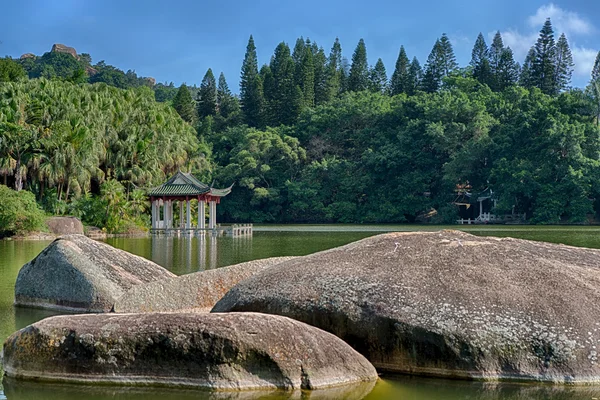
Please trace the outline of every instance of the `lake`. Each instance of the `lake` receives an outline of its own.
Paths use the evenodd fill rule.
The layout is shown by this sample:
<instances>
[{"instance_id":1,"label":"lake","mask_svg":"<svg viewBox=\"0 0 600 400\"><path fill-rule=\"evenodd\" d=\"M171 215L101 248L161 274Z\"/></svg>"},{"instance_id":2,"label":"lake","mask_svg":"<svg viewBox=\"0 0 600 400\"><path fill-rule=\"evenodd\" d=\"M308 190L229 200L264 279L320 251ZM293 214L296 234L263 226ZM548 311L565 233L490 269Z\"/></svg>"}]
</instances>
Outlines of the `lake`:
<instances>
[{"instance_id":1,"label":"lake","mask_svg":"<svg viewBox=\"0 0 600 400\"><path fill-rule=\"evenodd\" d=\"M113 238L106 240L109 244L152 260L179 275L267 257L308 254L338 246L383 232L449 229L461 229L477 235L506 236L586 247L600 248L600 227L568 226L448 226L367 225L304 225L300 226L255 226L254 235L245 237L165 238ZM507 400L544 399L555 400L600 398L600 388L574 388L543 385L469 382L405 377L383 377L364 399L451 400ZM84 398L98 400L117 399L138 400L161 399L285 399L289 397L284 394L263 395L259 393L241 394L213 394L201 392L160 389L97 387L70 385L59 385L5 381L4 387L0 385L0 399L16 400L59 399L72 400ZM46 311L13 307L15 281L20 267L38 254L49 243L42 241L17 241L5 240L0 242L0 342L17 330L40 319L56 313ZM309 398L336 398L324 394Z\"/></svg>"}]
</instances>

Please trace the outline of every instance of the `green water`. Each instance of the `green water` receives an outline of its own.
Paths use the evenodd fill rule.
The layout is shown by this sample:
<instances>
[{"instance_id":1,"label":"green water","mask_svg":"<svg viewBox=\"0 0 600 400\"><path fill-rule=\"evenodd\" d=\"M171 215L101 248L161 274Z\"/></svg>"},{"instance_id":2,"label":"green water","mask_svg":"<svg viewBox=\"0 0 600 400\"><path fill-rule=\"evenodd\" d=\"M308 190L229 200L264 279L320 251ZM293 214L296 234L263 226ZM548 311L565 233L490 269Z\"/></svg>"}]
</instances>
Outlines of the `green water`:
<instances>
[{"instance_id":1,"label":"green water","mask_svg":"<svg viewBox=\"0 0 600 400\"><path fill-rule=\"evenodd\" d=\"M600 227L489 226L468 226L434 227L430 226L354 225L307 225L301 226L256 226L253 237L159 238L117 238L106 240L111 245L151 259L179 275L202 270L215 268L260 258L290 255L304 255L338 246L382 232L448 229L461 229L477 235L506 236L578 246L600 248ZM360 387L344 392L337 391L288 396L280 393L211 393L166 389L122 388L13 382L5 379L4 388L0 385L0 400L51 399L95 399L160 400L183 399L285 399L289 398L316 399L346 399L467 400L507 400L546 399L555 400L600 398L600 388L568 388L543 385L491 384L457 381L420 379L408 377L384 377L373 387ZM45 311L13 307L14 284L20 267L38 254L49 243L41 241L0 241L0 342L16 330L54 313Z\"/></svg>"}]
</instances>

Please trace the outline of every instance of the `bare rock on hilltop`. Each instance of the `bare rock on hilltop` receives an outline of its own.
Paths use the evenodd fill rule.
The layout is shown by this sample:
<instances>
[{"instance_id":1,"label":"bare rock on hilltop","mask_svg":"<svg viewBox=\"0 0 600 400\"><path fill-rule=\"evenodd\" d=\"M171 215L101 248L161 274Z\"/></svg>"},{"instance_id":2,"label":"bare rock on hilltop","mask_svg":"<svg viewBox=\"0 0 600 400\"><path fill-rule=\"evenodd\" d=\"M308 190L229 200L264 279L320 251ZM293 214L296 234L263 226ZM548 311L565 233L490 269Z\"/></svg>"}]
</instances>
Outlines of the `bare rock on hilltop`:
<instances>
[{"instance_id":1,"label":"bare rock on hilltop","mask_svg":"<svg viewBox=\"0 0 600 400\"><path fill-rule=\"evenodd\" d=\"M77 58L77 53L75 49L75 48L67 46L63 44L54 44L52 47L51 52L53 52L66 53L71 55L75 58Z\"/></svg>"}]
</instances>

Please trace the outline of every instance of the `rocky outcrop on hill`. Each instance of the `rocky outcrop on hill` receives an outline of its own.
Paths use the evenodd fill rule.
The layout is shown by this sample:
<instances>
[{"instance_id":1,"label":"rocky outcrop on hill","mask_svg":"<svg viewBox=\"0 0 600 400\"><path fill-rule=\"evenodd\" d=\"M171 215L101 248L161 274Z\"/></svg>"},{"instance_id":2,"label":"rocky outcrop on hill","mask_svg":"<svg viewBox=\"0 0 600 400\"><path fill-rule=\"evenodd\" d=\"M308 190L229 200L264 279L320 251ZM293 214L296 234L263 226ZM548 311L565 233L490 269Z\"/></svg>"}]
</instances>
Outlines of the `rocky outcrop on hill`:
<instances>
[{"instance_id":1,"label":"rocky outcrop on hill","mask_svg":"<svg viewBox=\"0 0 600 400\"><path fill-rule=\"evenodd\" d=\"M189 274L166 280L157 281L144 285L136 286L123 295L114 305L114 311L126 313L137 312L156 312L181 311L195 309L199 311L203 310L207 312L234 286L241 281L252 276L260 271L288 260L294 257L276 257L246 262L226 267Z\"/></svg>"},{"instance_id":2,"label":"rocky outcrop on hill","mask_svg":"<svg viewBox=\"0 0 600 400\"><path fill-rule=\"evenodd\" d=\"M86 237L82 235L68 235L56 239L34 259L23 266L19 272L15 286L15 305L90 312L107 312L111 310L116 300L134 286L164 279L175 277L171 272L148 260Z\"/></svg>"},{"instance_id":3,"label":"rocky outcrop on hill","mask_svg":"<svg viewBox=\"0 0 600 400\"><path fill-rule=\"evenodd\" d=\"M71 55L75 58L77 58L77 53L75 49L75 48L67 46L63 44L54 44L52 47L51 52L53 52L66 53Z\"/></svg>"},{"instance_id":4,"label":"rocky outcrop on hill","mask_svg":"<svg viewBox=\"0 0 600 400\"><path fill-rule=\"evenodd\" d=\"M111 314L64 316L50 317L20 330L7 339L4 345L4 371L8 378L85 383L106 383L192 387L235 390L257 389L310 390L363 382L374 382L377 378L377 372L366 359L337 337L314 327L284 317L252 313L207 314L182 313L149 313L145 314Z\"/></svg>"},{"instance_id":5,"label":"rocky outcrop on hill","mask_svg":"<svg viewBox=\"0 0 600 400\"><path fill-rule=\"evenodd\" d=\"M32 53L26 53L20 56L20 60L23 60L29 58L36 58L36 55Z\"/></svg>"},{"instance_id":6,"label":"rocky outcrop on hill","mask_svg":"<svg viewBox=\"0 0 600 400\"><path fill-rule=\"evenodd\" d=\"M379 370L414 374L464 378L529 380L562 383L600 383L599 356L600 340L600 251L510 238L479 237L456 231L417 233L393 233L372 237L338 248L285 262L276 268L267 269L240 283L217 303L212 311L255 311L288 316L336 334L368 358Z\"/></svg>"},{"instance_id":7,"label":"rocky outcrop on hill","mask_svg":"<svg viewBox=\"0 0 600 400\"><path fill-rule=\"evenodd\" d=\"M82 222L78 218L74 217L50 217L45 221L50 233L58 235L79 234L84 234L84 228Z\"/></svg>"}]
</instances>

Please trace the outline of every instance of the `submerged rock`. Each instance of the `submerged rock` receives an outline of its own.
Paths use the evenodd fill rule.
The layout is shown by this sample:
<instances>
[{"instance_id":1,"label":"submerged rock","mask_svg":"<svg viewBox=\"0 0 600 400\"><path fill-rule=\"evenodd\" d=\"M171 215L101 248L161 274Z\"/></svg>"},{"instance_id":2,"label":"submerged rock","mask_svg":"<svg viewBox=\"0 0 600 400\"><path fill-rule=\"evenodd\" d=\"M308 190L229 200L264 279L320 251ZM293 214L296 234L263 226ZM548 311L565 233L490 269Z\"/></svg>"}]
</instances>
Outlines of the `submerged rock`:
<instances>
[{"instance_id":1,"label":"submerged rock","mask_svg":"<svg viewBox=\"0 0 600 400\"><path fill-rule=\"evenodd\" d=\"M174 277L175 275L158 265L146 259L112 247L104 243L98 242L81 235L68 235L56 239L34 259L23 266L19 272L15 286L15 305L67 310L76 310L88 312L107 312L111 310L117 298L121 297L126 291L137 285Z\"/></svg>"},{"instance_id":2,"label":"submerged rock","mask_svg":"<svg viewBox=\"0 0 600 400\"><path fill-rule=\"evenodd\" d=\"M336 334L368 358L379 370L422 375L485 379L509 379L572 383L600 383L598 352L600 348L600 251L510 238L479 237L456 231L414 233L393 233L372 237L341 247L286 262L279 267L265 270L237 285L214 306L213 312L238 311L254 311L288 316Z\"/></svg>"},{"instance_id":3,"label":"submerged rock","mask_svg":"<svg viewBox=\"0 0 600 400\"><path fill-rule=\"evenodd\" d=\"M280 316L252 313L206 314L189 313L147 313L143 314L111 314L64 316L51 317L31 325L15 333L7 339L4 345L4 370L7 377L20 379L88 383L105 383L194 387L219 390L272 389L292 390L299 389L319 389L353 383L373 381L377 379L377 372L366 359L337 337L314 327Z\"/></svg>"},{"instance_id":4,"label":"submerged rock","mask_svg":"<svg viewBox=\"0 0 600 400\"><path fill-rule=\"evenodd\" d=\"M162 312L192 310L208 312L231 288L241 281L250 277L262 270L293 258L294 257L274 257L265 259L251 261L217 269L198 272L134 287L117 300L114 306L114 311L121 313L144 312Z\"/></svg>"}]
</instances>

